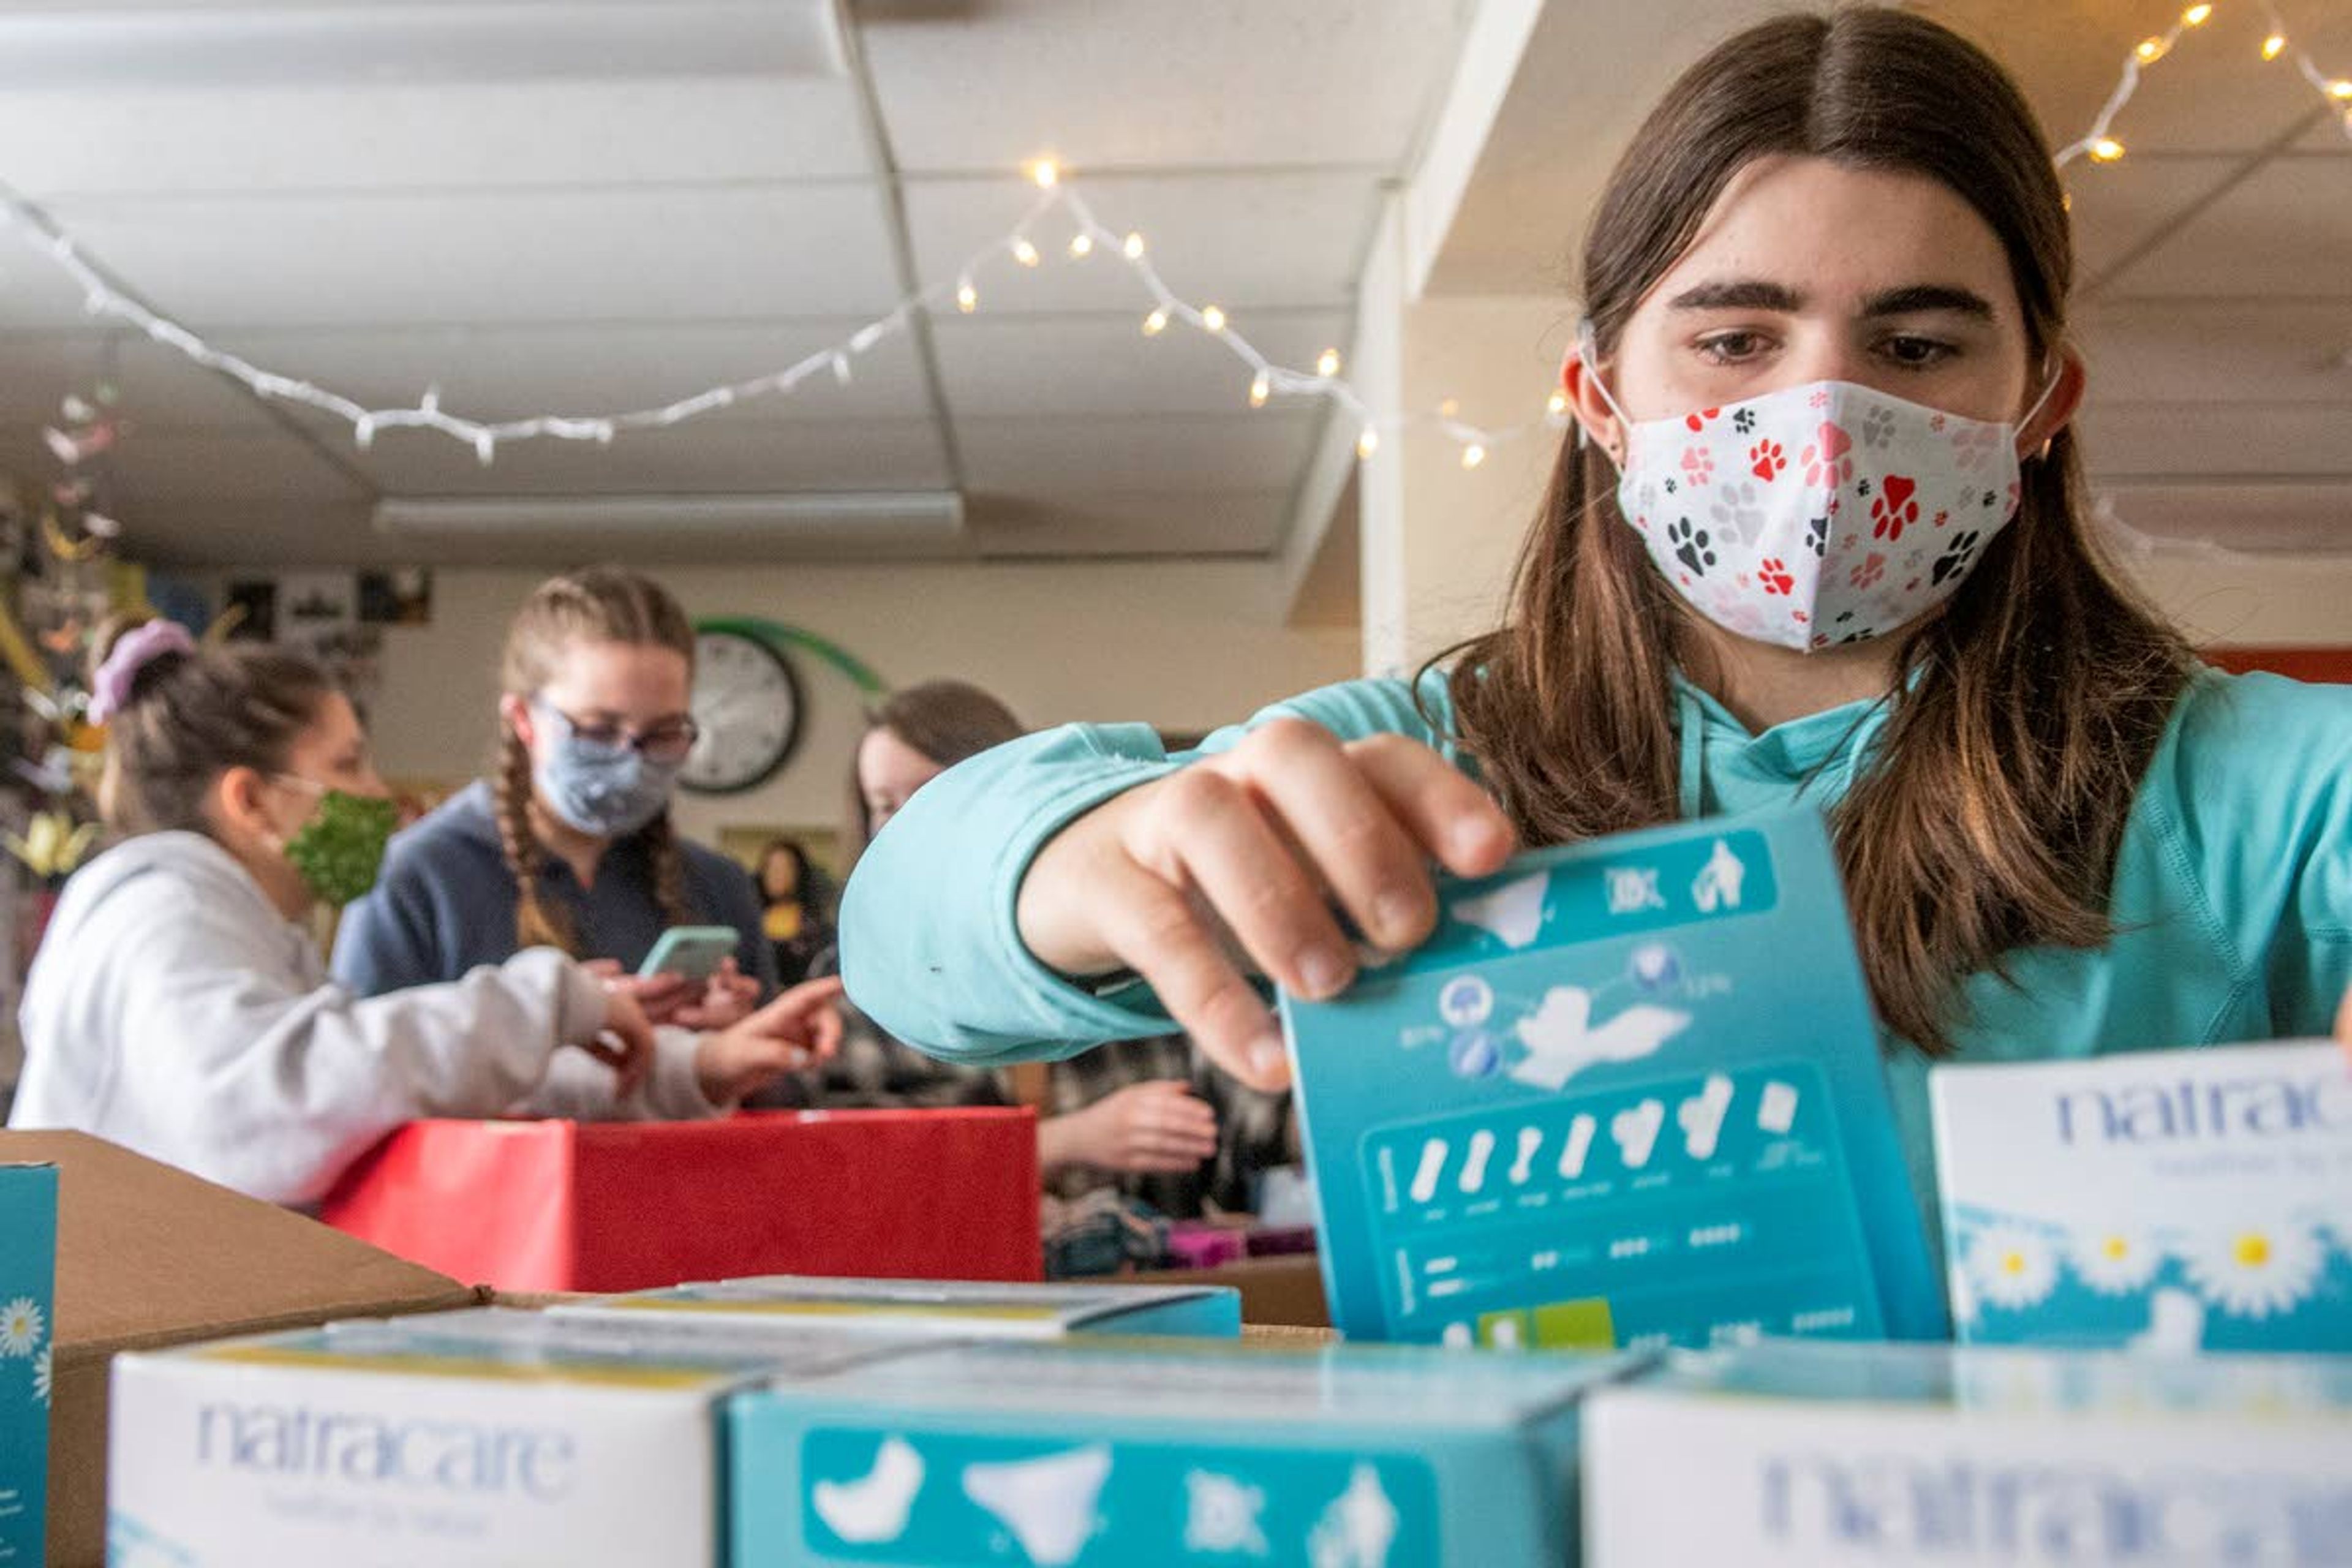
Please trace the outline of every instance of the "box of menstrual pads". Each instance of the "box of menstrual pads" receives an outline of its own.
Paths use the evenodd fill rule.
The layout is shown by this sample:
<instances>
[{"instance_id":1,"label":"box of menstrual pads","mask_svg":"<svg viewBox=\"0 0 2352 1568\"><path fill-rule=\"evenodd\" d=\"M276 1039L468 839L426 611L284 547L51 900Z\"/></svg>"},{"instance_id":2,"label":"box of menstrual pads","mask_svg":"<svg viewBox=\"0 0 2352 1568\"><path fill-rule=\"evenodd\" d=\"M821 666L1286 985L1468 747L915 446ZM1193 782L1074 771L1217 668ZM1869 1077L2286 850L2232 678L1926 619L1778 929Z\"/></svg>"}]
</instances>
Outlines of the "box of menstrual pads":
<instances>
[{"instance_id":1,"label":"box of menstrual pads","mask_svg":"<svg viewBox=\"0 0 2352 1568\"><path fill-rule=\"evenodd\" d=\"M729 1401L730 1560L735 1568L1482 1568L1570 1563L1574 1555L1578 1403L1591 1391L1642 1364L1627 1355L1504 1356L1391 1346L1266 1347L1206 1341L1100 1338L936 1347L837 1374L780 1378Z\"/></svg>"},{"instance_id":2,"label":"box of menstrual pads","mask_svg":"<svg viewBox=\"0 0 2352 1568\"><path fill-rule=\"evenodd\" d=\"M46 1507L53 1352L58 1171L49 1164L0 1163L0 1563L12 1568L39 1568L45 1558Z\"/></svg>"},{"instance_id":3,"label":"box of menstrual pads","mask_svg":"<svg viewBox=\"0 0 2352 1568\"><path fill-rule=\"evenodd\" d=\"M541 1314L488 1310L406 1320L361 1321L116 1359L109 1474L109 1562L115 1568L243 1568L257 1563L369 1565L562 1563L568 1565L709 1564L719 1561L721 1471L718 1402L766 1374L822 1372L887 1352L873 1336L748 1336L716 1327L693 1336L556 1321Z\"/></svg>"},{"instance_id":4,"label":"box of menstrual pads","mask_svg":"<svg viewBox=\"0 0 2352 1568\"><path fill-rule=\"evenodd\" d=\"M2336 1045L2317 1042L2178 1050L2029 1064L1941 1067L1929 1074L1953 1307L1964 1342L2126 1347L2158 1351L2352 1352L2352 1071Z\"/></svg>"},{"instance_id":5,"label":"box of menstrual pads","mask_svg":"<svg viewBox=\"0 0 2352 1568\"><path fill-rule=\"evenodd\" d=\"M1843 1568L1847 1565L2004 1564L2021 1568L2318 1568L2352 1562L2352 1361L2326 1357L2210 1355L2176 1358L2022 1350L1781 1342L1675 1359L1664 1373L1633 1386L1602 1390L1588 1405L1584 1433L1586 1568Z\"/></svg>"}]
</instances>

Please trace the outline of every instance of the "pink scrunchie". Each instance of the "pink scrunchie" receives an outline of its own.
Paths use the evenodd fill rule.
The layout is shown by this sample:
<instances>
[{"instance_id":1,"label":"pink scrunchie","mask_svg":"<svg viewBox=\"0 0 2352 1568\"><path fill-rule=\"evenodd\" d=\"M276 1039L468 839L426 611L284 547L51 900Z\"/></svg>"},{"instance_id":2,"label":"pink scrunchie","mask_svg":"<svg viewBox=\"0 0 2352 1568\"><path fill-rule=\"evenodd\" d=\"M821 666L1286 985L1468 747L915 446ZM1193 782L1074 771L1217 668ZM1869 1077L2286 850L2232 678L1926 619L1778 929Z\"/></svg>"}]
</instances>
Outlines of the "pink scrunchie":
<instances>
[{"instance_id":1,"label":"pink scrunchie","mask_svg":"<svg viewBox=\"0 0 2352 1568\"><path fill-rule=\"evenodd\" d=\"M136 676L148 663L168 653L194 654L197 645L184 627L165 618L144 623L121 637L96 673L88 717L93 724L105 724L127 706Z\"/></svg>"}]
</instances>

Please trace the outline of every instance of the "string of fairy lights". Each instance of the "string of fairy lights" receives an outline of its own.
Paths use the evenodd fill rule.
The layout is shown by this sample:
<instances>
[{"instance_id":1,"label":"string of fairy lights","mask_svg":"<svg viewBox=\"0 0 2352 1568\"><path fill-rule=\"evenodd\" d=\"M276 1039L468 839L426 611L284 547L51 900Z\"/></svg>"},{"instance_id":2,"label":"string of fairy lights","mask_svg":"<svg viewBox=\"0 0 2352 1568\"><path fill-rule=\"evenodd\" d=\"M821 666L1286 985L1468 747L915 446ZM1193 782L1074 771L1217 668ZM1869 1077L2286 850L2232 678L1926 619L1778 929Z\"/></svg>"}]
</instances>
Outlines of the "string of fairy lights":
<instances>
[{"instance_id":1,"label":"string of fairy lights","mask_svg":"<svg viewBox=\"0 0 2352 1568\"><path fill-rule=\"evenodd\" d=\"M1534 432L1563 428L1570 410L1564 392L1552 390L1539 416L1516 424L1482 425L1467 421L1451 398L1424 412L1376 411L1343 372L1339 349L1324 349L1310 370L1283 365L1259 351L1221 304L1182 297L1161 277L1141 232L1105 225L1056 162L1042 159L1027 170L1037 195L1008 233L976 250L940 281L902 297L891 310L786 366L656 405L594 415L547 413L499 421L468 417L445 406L438 387L428 387L412 405L373 406L302 378L259 366L124 292L47 211L11 188L0 184L0 220L17 227L82 289L87 315L118 321L269 400L309 406L349 423L356 447L366 449L386 430L432 431L469 445L487 467L503 445L542 438L609 444L625 434L665 429L745 402L788 395L814 379L852 382L859 358L913 323L918 312L976 313L982 306L982 279L1005 263L1027 271L1042 268L1052 247L1074 266L1105 256L1128 268L1150 302L1139 324L1148 339L1181 327L1210 335L1230 351L1248 374L1247 405L1261 409L1279 399L1320 398L1356 431L1357 457L1370 460L1387 440L1406 428L1430 428L1454 446L1461 466L1475 469L1499 449ZM2189 36L2205 29L2223 7L2201 2L2189 6L2168 30L2141 40L2124 57L2116 86L2086 132L2054 154L2061 169L2080 159L2108 166L2127 155L2115 124L2147 77ZM2347 137L2352 137L2352 79L2329 76L2292 39L2274 7L2264 5L2268 28L2258 51L2264 64L2284 63L2335 111ZM51 446L74 439L71 432L51 431Z\"/></svg>"}]
</instances>

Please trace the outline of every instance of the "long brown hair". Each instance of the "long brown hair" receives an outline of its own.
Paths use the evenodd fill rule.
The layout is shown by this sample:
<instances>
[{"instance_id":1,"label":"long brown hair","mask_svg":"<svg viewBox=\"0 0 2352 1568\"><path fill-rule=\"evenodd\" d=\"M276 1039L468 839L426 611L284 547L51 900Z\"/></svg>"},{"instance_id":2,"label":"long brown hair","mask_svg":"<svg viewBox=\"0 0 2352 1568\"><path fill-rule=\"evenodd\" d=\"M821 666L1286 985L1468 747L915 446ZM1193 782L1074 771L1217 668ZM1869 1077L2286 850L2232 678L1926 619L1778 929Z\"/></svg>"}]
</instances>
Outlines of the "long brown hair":
<instances>
[{"instance_id":1,"label":"long brown hair","mask_svg":"<svg viewBox=\"0 0 2352 1568\"><path fill-rule=\"evenodd\" d=\"M1832 815L1863 961L1882 1019L1932 1055L1949 1051L1964 980L2025 945L2099 946L2113 933L2106 910L2117 845L2137 786L2193 663L2188 646L2118 584L2086 530L2075 439L2064 430L2025 468L2019 512L1945 610L1902 637L1898 681L1874 758ZM1766 22L1727 41L1685 74L1645 122L1612 175L1583 249L1584 301L1601 355L1611 353L1640 300L1682 255L1733 176L1757 157L1783 153L1933 177L1967 200L2003 243L2037 361L2061 346L2074 263L2068 221L2049 148L2021 94L1996 62L1946 27L1895 9L1864 8ZM1670 678L1679 668L1706 673L1691 622L1618 510L1608 458L1568 439L1517 571L1507 624L1462 647L1453 696L1460 738L1528 844L1555 844L1669 820L1679 815L1678 738Z\"/></svg>"},{"instance_id":2,"label":"long brown hair","mask_svg":"<svg viewBox=\"0 0 2352 1568\"><path fill-rule=\"evenodd\" d=\"M901 689L868 712L865 736L886 728L908 747L945 768L1026 733L1021 722L1003 701L975 685L954 679L937 679ZM873 829L859 773L857 750L853 750L847 779L843 867L853 865L873 837Z\"/></svg>"},{"instance_id":3,"label":"long brown hair","mask_svg":"<svg viewBox=\"0 0 2352 1568\"><path fill-rule=\"evenodd\" d=\"M676 599L650 578L616 567L595 567L551 579L536 588L509 625L502 663L502 690L528 700L552 680L567 650L577 642L599 642L668 648L686 658L690 674L696 653L693 626ZM540 877L545 854L531 822L532 768L530 752L512 724L502 724L492 779L496 818L506 865L517 886L516 940L522 947L551 946L574 953L578 938L565 911L542 900ZM686 889L683 862L667 810L641 830L654 871L656 897L667 924L692 924L697 917Z\"/></svg>"},{"instance_id":4,"label":"long brown hair","mask_svg":"<svg viewBox=\"0 0 2352 1568\"><path fill-rule=\"evenodd\" d=\"M269 774L286 770L294 743L317 721L336 686L320 666L300 655L257 644L161 652L136 669L123 702L106 725L108 767L100 802L109 826L126 836L175 830L216 836L206 808L212 787L223 773L242 765ZM93 662L100 663L140 620L123 619L102 632Z\"/></svg>"}]
</instances>

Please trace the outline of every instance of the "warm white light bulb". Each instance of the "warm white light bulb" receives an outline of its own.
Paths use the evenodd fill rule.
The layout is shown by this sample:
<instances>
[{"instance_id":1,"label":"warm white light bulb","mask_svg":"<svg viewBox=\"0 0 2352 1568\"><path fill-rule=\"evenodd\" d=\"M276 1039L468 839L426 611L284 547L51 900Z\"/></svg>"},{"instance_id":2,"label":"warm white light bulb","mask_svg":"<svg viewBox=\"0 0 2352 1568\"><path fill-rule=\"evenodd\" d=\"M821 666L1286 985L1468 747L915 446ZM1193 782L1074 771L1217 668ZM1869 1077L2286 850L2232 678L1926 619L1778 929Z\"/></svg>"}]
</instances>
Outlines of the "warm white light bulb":
<instances>
[{"instance_id":1,"label":"warm white light bulb","mask_svg":"<svg viewBox=\"0 0 2352 1568\"><path fill-rule=\"evenodd\" d=\"M1038 187L1047 189L1053 188L1059 183L1060 172L1057 163L1049 157L1034 161L1031 168L1032 178Z\"/></svg>"},{"instance_id":2,"label":"warm white light bulb","mask_svg":"<svg viewBox=\"0 0 2352 1568\"><path fill-rule=\"evenodd\" d=\"M976 310L979 300L976 289L971 280L965 279L959 286L956 295L956 300L959 310L963 313L969 314Z\"/></svg>"},{"instance_id":3,"label":"warm white light bulb","mask_svg":"<svg viewBox=\"0 0 2352 1568\"><path fill-rule=\"evenodd\" d=\"M2141 64L2153 64L2164 57L2170 46L2168 40L2160 37L2153 36L2144 39L2136 47L2135 54Z\"/></svg>"},{"instance_id":4,"label":"warm white light bulb","mask_svg":"<svg viewBox=\"0 0 2352 1568\"><path fill-rule=\"evenodd\" d=\"M2352 101L2352 79L2338 79L2328 83L2327 91L2329 96L2338 101Z\"/></svg>"},{"instance_id":5,"label":"warm white light bulb","mask_svg":"<svg viewBox=\"0 0 2352 1568\"><path fill-rule=\"evenodd\" d=\"M1367 425L1360 433L1355 448L1360 458L1370 458L1380 447L1380 437L1376 428Z\"/></svg>"},{"instance_id":6,"label":"warm white light bulb","mask_svg":"<svg viewBox=\"0 0 2352 1568\"><path fill-rule=\"evenodd\" d=\"M1040 264L1040 255L1034 245L1024 237L1015 240L1011 247L1013 256L1022 266L1033 268Z\"/></svg>"},{"instance_id":7,"label":"warm white light bulb","mask_svg":"<svg viewBox=\"0 0 2352 1568\"><path fill-rule=\"evenodd\" d=\"M2266 62L2275 61L2286 47L2287 40L2284 34L2273 33L2264 39L2261 51L2261 58Z\"/></svg>"},{"instance_id":8,"label":"warm white light bulb","mask_svg":"<svg viewBox=\"0 0 2352 1568\"><path fill-rule=\"evenodd\" d=\"M1341 369L1341 357L1337 348L1326 348L1318 357L1317 363L1318 374L1326 379L1337 376Z\"/></svg>"},{"instance_id":9,"label":"warm white light bulb","mask_svg":"<svg viewBox=\"0 0 2352 1568\"><path fill-rule=\"evenodd\" d=\"M1266 374L1261 372L1253 381L1249 395L1250 404L1254 407L1264 407L1270 397L1271 390L1270 379Z\"/></svg>"},{"instance_id":10,"label":"warm white light bulb","mask_svg":"<svg viewBox=\"0 0 2352 1568\"><path fill-rule=\"evenodd\" d=\"M1569 408L1569 400L1564 391L1556 390L1550 394L1547 403L1547 411L1551 416L1558 417L1565 416Z\"/></svg>"},{"instance_id":11,"label":"warm white light bulb","mask_svg":"<svg viewBox=\"0 0 2352 1568\"><path fill-rule=\"evenodd\" d=\"M1094 240L1088 233L1081 232L1073 237L1068 247L1069 254L1073 259L1084 260L1091 256L1094 247Z\"/></svg>"},{"instance_id":12,"label":"warm white light bulb","mask_svg":"<svg viewBox=\"0 0 2352 1568\"><path fill-rule=\"evenodd\" d=\"M1139 260L1146 254L1145 239L1139 232L1130 231L1125 237L1122 247L1123 254L1129 260Z\"/></svg>"},{"instance_id":13,"label":"warm white light bulb","mask_svg":"<svg viewBox=\"0 0 2352 1568\"><path fill-rule=\"evenodd\" d=\"M1203 309L1201 313L1201 323L1205 330L1213 333L1221 332L1228 322L1225 313L1220 307L1213 304Z\"/></svg>"},{"instance_id":14,"label":"warm white light bulb","mask_svg":"<svg viewBox=\"0 0 2352 1568\"><path fill-rule=\"evenodd\" d=\"M2096 139L2089 145L2089 154L2095 163L2113 163L2118 161L2125 155L2126 149L2121 142L2112 137L2102 136Z\"/></svg>"},{"instance_id":15,"label":"warm white light bulb","mask_svg":"<svg viewBox=\"0 0 2352 1568\"><path fill-rule=\"evenodd\" d=\"M1461 462L1464 469L1474 469L1482 465L1487 456L1487 449L1481 444L1474 442L1464 447L1461 456Z\"/></svg>"},{"instance_id":16,"label":"warm white light bulb","mask_svg":"<svg viewBox=\"0 0 2352 1568\"><path fill-rule=\"evenodd\" d=\"M1164 308L1158 308L1150 312L1143 321L1142 332L1147 337L1156 337L1165 330L1170 319L1168 310Z\"/></svg>"},{"instance_id":17,"label":"warm white light bulb","mask_svg":"<svg viewBox=\"0 0 2352 1568\"><path fill-rule=\"evenodd\" d=\"M2202 26L2212 16L2213 6L2210 4L2200 3L2190 6L2182 14L2182 22L2189 26L2193 27Z\"/></svg>"},{"instance_id":18,"label":"warm white light bulb","mask_svg":"<svg viewBox=\"0 0 2352 1568\"><path fill-rule=\"evenodd\" d=\"M1438 406L1438 413L1441 417L1451 419L1459 414L1460 405L1457 399L1448 397L1441 401Z\"/></svg>"}]
</instances>

